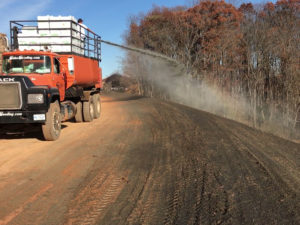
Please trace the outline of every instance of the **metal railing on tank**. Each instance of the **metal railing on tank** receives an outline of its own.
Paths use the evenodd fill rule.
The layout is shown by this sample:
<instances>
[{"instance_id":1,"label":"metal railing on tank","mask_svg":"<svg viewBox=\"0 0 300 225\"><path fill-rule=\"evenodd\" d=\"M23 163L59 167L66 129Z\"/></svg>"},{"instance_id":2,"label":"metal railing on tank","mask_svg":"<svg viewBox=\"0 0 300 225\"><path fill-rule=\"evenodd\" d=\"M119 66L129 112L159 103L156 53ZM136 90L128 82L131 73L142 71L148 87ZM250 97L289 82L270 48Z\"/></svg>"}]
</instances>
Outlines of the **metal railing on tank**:
<instances>
[{"instance_id":1,"label":"metal railing on tank","mask_svg":"<svg viewBox=\"0 0 300 225\"><path fill-rule=\"evenodd\" d=\"M101 60L101 37L89 29L72 20L21 20L19 21L10 21L10 33L11 49L14 50L18 49L21 50L32 50L43 51L48 50L60 54L71 54L83 56L96 59L100 62Z\"/></svg>"}]
</instances>

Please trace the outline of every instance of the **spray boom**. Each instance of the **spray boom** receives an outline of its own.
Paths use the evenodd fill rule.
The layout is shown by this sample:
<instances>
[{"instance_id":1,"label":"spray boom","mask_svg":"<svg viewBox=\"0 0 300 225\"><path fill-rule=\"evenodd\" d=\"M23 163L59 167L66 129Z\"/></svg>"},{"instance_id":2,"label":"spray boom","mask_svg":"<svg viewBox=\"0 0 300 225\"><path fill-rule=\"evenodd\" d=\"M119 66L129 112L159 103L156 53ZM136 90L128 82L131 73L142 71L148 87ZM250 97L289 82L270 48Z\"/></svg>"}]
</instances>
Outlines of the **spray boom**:
<instances>
[{"instance_id":1,"label":"spray boom","mask_svg":"<svg viewBox=\"0 0 300 225\"><path fill-rule=\"evenodd\" d=\"M181 64L177 62L177 61L167 56L148 50L145 50L143 49L130 46L126 46L118 44L103 40L101 40L101 42L109 45L118 47L131 51L137 52L142 54L147 55L158 58L160 58L172 63L179 64Z\"/></svg>"}]
</instances>

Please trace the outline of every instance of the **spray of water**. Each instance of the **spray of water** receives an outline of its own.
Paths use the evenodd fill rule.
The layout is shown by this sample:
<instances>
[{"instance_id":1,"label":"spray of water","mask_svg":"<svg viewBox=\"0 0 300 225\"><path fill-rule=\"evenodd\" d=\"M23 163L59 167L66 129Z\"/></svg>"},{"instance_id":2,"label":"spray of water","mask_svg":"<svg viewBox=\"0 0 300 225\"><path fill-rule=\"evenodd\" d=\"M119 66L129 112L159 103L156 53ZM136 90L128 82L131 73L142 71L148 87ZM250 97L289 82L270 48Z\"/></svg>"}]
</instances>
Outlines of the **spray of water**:
<instances>
[{"instance_id":1,"label":"spray of water","mask_svg":"<svg viewBox=\"0 0 300 225\"><path fill-rule=\"evenodd\" d=\"M238 96L238 98L234 98L221 92L216 86L213 86L202 80L195 80L192 75L187 73L182 65L179 64L175 65L160 59L147 56L136 55L135 60L129 65L130 73L135 75L137 77L141 77L149 83L151 84L151 89L154 95L158 93L172 101L195 108L210 112L231 119L242 121L248 118L251 111L248 103L243 96Z\"/></svg>"},{"instance_id":2,"label":"spray of water","mask_svg":"<svg viewBox=\"0 0 300 225\"><path fill-rule=\"evenodd\" d=\"M180 63L173 59L164 55L151 51L134 47L132 46L128 46L122 45L107 41L103 40L101 40L101 42L109 45L117 47L134 52L143 54L144 55L152 56L152 57L161 59L166 61L167 62L171 63L177 65L175 64L180 64Z\"/></svg>"}]
</instances>

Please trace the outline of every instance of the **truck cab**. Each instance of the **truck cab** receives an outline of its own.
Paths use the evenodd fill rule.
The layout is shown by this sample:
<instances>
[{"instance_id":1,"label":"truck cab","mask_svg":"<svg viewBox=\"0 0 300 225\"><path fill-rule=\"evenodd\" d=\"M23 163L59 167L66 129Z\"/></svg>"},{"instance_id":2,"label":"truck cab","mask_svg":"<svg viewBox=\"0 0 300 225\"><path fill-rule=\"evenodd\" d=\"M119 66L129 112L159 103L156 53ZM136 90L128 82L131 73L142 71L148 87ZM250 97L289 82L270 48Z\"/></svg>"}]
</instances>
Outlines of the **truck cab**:
<instances>
[{"instance_id":1,"label":"truck cab","mask_svg":"<svg viewBox=\"0 0 300 225\"><path fill-rule=\"evenodd\" d=\"M59 55L51 52L23 51L16 51L12 52L8 52L3 54L3 62L2 75L11 77L20 76L27 77L36 87L41 86L45 86L51 89L57 89L59 93L59 98L62 102L65 96L65 91L66 81L65 83L66 75L66 71L61 64L59 59Z\"/></svg>"},{"instance_id":2,"label":"truck cab","mask_svg":"<svg viewBox=\"0 0 300 225\"><path fill-rule=\"evenodd\" d=\"M61 122L75 117L75 122L90 122L100 117L101 106L100 101L100 93L102 85L102 73L99 65L100 59L99 38L96 34L92 33L92 35L87 34L88 44L82 44L81 37L76 34L75 20L55 20L41 20L35 21L38 26L26 26L21 24L22 21L11 21L11 51L3 53L2 57L3 61L2 72L0 76L0 124L23 123L36 123L41 125L42 130L45 140L53 141L59 138L61 130ZM57 30L61 32L65 30L70 31L70 42L62 44L51 41L50 35ZM37 36L44 32L49 34L49 43L45 43L45 36ZM67 23L72 26L64 29L59 26ZM37 33L26 33L29 27ZM49 24L49 29L42 26L43 22ZM55 23L55 28L52 28L51 22ZM12 24L23 25L18 28ZM66 33L64 33L62 37L65 41ZM33 39L38 42L31 44ZM59 36L55 39L59 41Z\"/></svg>"}]
</instances>

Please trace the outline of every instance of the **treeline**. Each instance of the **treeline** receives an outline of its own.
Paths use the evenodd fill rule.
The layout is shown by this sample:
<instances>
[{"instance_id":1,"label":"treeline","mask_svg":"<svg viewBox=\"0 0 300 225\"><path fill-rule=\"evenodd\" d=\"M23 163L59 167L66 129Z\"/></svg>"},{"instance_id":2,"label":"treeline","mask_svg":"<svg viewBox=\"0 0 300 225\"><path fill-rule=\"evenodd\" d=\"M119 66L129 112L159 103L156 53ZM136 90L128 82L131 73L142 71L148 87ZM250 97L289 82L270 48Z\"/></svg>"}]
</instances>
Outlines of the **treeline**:
<instances>
[{"instance_id":1,"label":"treeline","mask_svg":"<svg viewBox=\"0 0 300 225\"><path fill-rule=\"evenodd\" d=\"M234 97L242 96L249 102L251 113L248 119L256 128L268 121L285 121L285 127L294 128L298 126L297 117L300 109L300 0L281 0L275 3L267 3L263 5L255 6L250 3L242 5L238 8L223 1L200 1L191 8L179 7L175 8L155 7L148 13L138 18L132 19L126 39L127 44L165 54L183 64L187 72L194 80L206 82L218 88L224 94ZM147 78L141 76L142 89L148 89L151 84ZM134 56L127 54L133 60ZM147 96L147 91L143 91Z\"/></svg>"}]
</instances>

